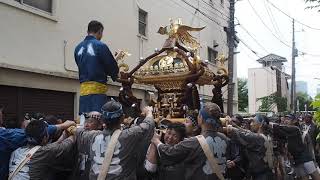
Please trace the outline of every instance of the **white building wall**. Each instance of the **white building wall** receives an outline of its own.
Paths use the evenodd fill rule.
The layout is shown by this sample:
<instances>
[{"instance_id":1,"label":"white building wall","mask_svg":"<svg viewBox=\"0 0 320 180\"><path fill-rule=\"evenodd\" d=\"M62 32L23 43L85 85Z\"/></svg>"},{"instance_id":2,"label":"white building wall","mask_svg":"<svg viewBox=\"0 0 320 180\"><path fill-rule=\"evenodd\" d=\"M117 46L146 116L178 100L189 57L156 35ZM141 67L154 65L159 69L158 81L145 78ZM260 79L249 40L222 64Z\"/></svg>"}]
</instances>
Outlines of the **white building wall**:
<instances>
[{"instance_id":1,"label":"white building wall","mask_svg":"<svg viewBox=\"0 0 320 180\"><path fill-rule=\"evenodd\" d=\"M287 99L287 106L289 109L290 105L290 93L287 81L287 78L285 73L282 73L281 76L281 93L282 97L288 98Z\"/></svg>"},{"instance_id":2,"label":"white building wall","mask_svg":"<svg viewBox=\"0 0 320 180\"><path fill-rule=\"evenodd\" d=\"M213 48L213 42L216 41L219 45L215 50L226 55L228 54L226 33L223 30L223 26L227 26L226 17L222 18L216 17L217 15L222 16L221 13L228 15L228 1L224 1L224 4L220 4L220 0L213 0L212 4L222 12L220 13L210 7L199 0L189 1L192 5L209 15L215 22L210 20L181 1L169 0L152 0L144 1L140 0L126 1L113 0L105 1L91 0L93 1L79 0L53 0L53 15L44 13L36 9L22 5L15 1L11 0L0 0L0 22L2 22L0 38L0 67L16 69L46 74L49 79L51 75L69 79L77 83L77 68L73 58L73 52L75 47L86 35L87 24L91 20L97 20L102 22L105 28L103 42L107 43L113 53L120 48L128 51L133 55L126 61L131 68L137 64L140 57L145 57L153 53L155 48L161 49L166 37L156 33L159 27L169 24L169 18L182 18L183 24L194 26L207 26L204 30L198 33L192 33L195 37L200 39L201 46L200 55L204 60L208 58L207 47ZM138 32L138 13L139 7L148 13L147 22L147 37L140 36ZM204 95L205 98L210 99L212 87L207 86L200 89L200 93ZM53 85L58 89L65 91L63 81ZM22 83L16 83L16 86L26 86ZM223 90L225 99L227 96L227 92ZM109 92L117 95L117 87L114 92ZM237 88L235 88L235 99L237 96ZM25 79L28 81L37 81L33 79ZM0 83L9 84L5 80ZM140 98L145 96L143 94L139 94ZM210 0L205 1L210 4ZM79 88L75 87L73 91ZM236 62L234 69L236 69Z\"/></svg>"},{"instance_id":3,"label":"white building wall","mask_svg":"<svg viewBox=\"0 0 320 180\"><path fill-rule=\"evenodd\" d=\"M255 114L254 113L258 112L261 102L256 100L259 98L264 97L276 92L277 91L276 76L276 71L271 69L270 67L264 67L260 68L252 68L248 70L248 85L249 113Z\"/></svg>"}]
</instances>

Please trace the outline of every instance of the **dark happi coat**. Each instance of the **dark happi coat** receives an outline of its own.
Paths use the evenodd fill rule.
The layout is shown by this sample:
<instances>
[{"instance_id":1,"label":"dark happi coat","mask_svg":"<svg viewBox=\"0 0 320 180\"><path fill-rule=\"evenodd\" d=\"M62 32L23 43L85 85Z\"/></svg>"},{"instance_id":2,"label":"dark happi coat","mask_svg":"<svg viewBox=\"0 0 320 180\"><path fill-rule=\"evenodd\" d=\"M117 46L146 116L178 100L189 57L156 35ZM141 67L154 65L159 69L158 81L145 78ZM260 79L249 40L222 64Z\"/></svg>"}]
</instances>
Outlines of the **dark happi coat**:
<instances>
[{"instance_id":1,"label":"dark happi coat","mask_svg":"<svg viewBox=\"0 0 320 180\"><path fill-rule=\"evenodd\" d=\"M138 152L139 154L141 149L139 146L142 144L139 142L145 141L146 138L153 134L154 130L154 121L150 118L146 118L143 122L136 126L123 130L118 139L108 173L107 178L109 180L136 180L136 173L138 157ZM86 179L93 180L97 179L102 164L104 159L106 149L111 138L112 132L107 130L101 131L89 131L79 130L77 133L77 143L78 149L82 149L83 154L87 154L88 156L83 163L85 172L82 178Z\"/></svg>"},{"instance_id":2,"label":"dark happi coat","mask_svg":"<svg viewBox=\"0 0 320 180\"><path fill-rule=\"evenodd\" d=\"M184 162L185 172L185 179L188 180L200 179L203 180L218 180L218 177L213 173L208 161L196 137L191 137L193 138L188 138L173 146L162 144L158 145L158 150L160 158L161 163L164 165L171 165L180 163ZM226 164L229 140L224 134L213 131L204 131L203 134L210 148L214 153L214 157L217 158L218 164L222 173L225 174L226 168Z\"/></svg>"}]
</instances>

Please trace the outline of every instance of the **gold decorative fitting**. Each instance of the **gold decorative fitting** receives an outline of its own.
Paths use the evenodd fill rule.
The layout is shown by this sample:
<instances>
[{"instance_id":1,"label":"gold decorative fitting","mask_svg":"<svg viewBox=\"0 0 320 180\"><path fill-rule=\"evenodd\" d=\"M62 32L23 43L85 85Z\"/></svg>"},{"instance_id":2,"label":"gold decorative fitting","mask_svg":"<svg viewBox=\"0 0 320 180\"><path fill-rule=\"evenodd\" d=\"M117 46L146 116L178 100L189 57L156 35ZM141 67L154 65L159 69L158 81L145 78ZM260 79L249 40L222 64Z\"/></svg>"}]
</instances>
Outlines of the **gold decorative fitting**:
<instances>
[{"instance_id":1,"label":"gold decorative fitting","mask_svg":"<svg viewBox=\"0 0 320 180\"><path fill-rule=\"evenodd\" d=\"M176 39L180 45L182 45L187 49L193 52L200 48L200 43L198 43L194 37L188 32L193 31L200 31L206 27L195 28L188 26L182 24L182 22L181 18L179 18L175 21L174 22L171 18L170 20L170 24L169 26L161 27L159 28L158 33L163 35L167 35L170 37L168 38Z\"/></svg>"},{"instance_id":2,"label":"gold decorative fitting","mask_svg":"<svg viewBox=\"0 0 320 180\"><path fill-rule=\"evenodd\" d=\"M116 56L115 59L117 60L119 69L120 69L120 72L127 72L129 70L129 66L125 63L124 62L124 58L131 56L132 55L128 52L123 50L119 50L116 52Z\"/></svg>"},{"instance_id":3,"label":"gold decorative fitting","mask_svg":"<svg viewBox=\"0 0 320 180\"><path fill-rule=\"evenodd\" d=\"M220 54L216 60L219 64L218 69L216 73L210 68L210 64L204 63L198 53L199 48L201 47L199 42L189 32L198 32L205 28L205 27L196 28L184 25L182 23L180 18L176 20L170 19L170 25L159 28L158 33L168 36L164 44L162 49L156 51L151 55L146 58L141 58L138 65L130 72L119 81L126 82L122 85L128 85L128 82L125 78L131 77L134 82L154 86L158 91L158 96L157 101L153 101L154 106L154 116L158 119L164 118L181 120L187 111L197 111L200 107L198 90L196 85L214 85L218 83L219 76L221 75L225 78L227 76L228 72L224 66L226 59L224 55ZM122 60L128 53L123 52L120 56Z\"/></svg>"}]
</instances>

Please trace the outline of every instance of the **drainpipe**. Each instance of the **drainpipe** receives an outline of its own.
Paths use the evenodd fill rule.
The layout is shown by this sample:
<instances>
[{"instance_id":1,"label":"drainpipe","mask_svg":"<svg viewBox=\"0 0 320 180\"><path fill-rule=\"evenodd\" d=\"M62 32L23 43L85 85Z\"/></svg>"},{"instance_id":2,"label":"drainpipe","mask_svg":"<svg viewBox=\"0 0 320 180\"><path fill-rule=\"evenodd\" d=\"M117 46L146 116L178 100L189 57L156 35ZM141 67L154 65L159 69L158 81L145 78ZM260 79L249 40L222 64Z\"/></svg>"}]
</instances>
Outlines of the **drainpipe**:
<instances>
[{"instance_id":1,"label":"drainpipe","mask_svg":"<svg viewBox=\"0 0 320 180\"><path fill-rule=\"evenodd\" d=\"M67 68L66 63L66 51L67 41L66 40L62 41L64 42L63 57L64 55L64 69L69 72L74 72L78 73L78 71L70 69Z\"/></svg>"}]
</instances>

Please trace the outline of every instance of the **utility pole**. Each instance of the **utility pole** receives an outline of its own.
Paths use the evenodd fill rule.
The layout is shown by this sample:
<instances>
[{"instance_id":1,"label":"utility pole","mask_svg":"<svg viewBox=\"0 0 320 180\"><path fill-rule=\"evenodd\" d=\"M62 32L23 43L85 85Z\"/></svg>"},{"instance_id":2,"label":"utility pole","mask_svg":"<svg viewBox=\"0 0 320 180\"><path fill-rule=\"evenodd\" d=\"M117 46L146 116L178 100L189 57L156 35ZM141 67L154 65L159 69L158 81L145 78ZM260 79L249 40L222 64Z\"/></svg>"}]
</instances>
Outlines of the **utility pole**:
<instances>
[{"instance_id":1,"label":"utility pole","mask_svg":"<svg viewBox=\"0 0 320 180\"><path fill-rule=\"evenodd\" d=\"M234 57L235 37L235 27L234 23L235 7L235 0L230 0L230 5L229 14L230 12L229 19L229 28L227 32L228 34L228 50L229 48L228 57L228 70L229 74L228 91L227 112L228 115L233 115L233 106L234 86L233 77L234 61Z\"/></svg>"},{"instance_id":2,"label":"utility pole","mask_svg":"<svg viewBox=\"0 0 320 180\"><path fill-rule=\"evenodd\" d=\"M292 19L292 72L291 89L291 111L294 113L296 113L296 80L295 76L296 72L295 65L295 57L299 56L298 55L297 50L295 46L295 21L296 20Z\"/></svg>"}]
</instances>

